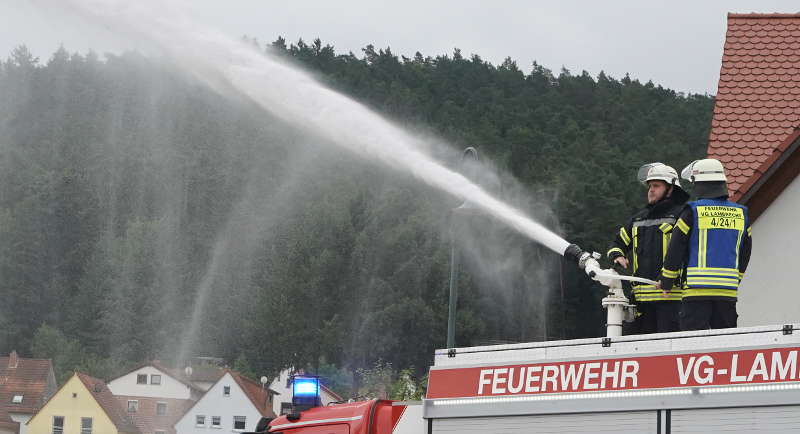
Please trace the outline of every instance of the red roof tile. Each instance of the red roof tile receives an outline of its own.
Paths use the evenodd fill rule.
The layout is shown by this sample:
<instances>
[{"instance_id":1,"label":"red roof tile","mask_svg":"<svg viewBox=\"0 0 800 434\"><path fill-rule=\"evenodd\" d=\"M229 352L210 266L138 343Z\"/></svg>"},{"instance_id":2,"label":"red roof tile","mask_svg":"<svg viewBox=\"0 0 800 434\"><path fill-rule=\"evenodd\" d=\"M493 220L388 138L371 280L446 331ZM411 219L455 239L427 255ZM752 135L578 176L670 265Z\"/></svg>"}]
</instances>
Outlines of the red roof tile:
<instances>
[{"instance_id":1,"label":"red roof tile","mask_svg":"<svg viewBox=\"0 0 800 434\"><path fill-rule=\"evenodd\" d=\"M720 159L728 172L730 194L737 201L768 170L773 153L785 150L789 136L800 126L800 14L729 14L718 89L708 147L708 157Z\"/></svg>"},{"instance_id":2,"label":"red roof tile","mask_svg":"<svg viewBox=\"0 0 800 434\"><path fill-rule=\"evenodd\" d=\"M0 412L33 414L37 412L43 404L55 390L55 379L50 377L52 373L52 362L48 359L35 359L18 357L16 352L12 352L9 357L0 357ZM22 402L18 404L11 403L14 395L22 395ZM48 388L49 381L52 387Z\"/></svg>"},{"instance_id":3,"label":"red roof tile","mask_svg":"<svg viewBox=\"0 0 800 434\"><path fill-rule=\"evenodd\" d=\"M10 430L14 433L19 433L19 423L13 421L8 413L4 409L0 408L0 428L5 428L3 429Z\"/></svg>"}]
</instances>

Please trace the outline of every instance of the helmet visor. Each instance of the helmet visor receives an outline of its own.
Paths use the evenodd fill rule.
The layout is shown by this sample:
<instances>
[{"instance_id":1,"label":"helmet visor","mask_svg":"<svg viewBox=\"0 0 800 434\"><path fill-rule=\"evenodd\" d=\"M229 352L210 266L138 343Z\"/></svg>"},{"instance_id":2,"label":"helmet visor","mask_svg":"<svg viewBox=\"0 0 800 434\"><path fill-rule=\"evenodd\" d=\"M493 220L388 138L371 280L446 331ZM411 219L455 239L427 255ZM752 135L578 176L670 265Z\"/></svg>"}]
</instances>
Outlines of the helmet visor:
<instances>
[{"instance_id":1,"label":"helmet visor","mask_svg":"<svg viewBox=\"0 0 800 434\"><path fill-rule=\"evenodd\" d=\"M686 180L692 182L693 182L692 175L693 167L695 163L700 160L694 160L685 167L681 172L681 177Z\"/></svg>"},{"instance_id":2,"label":"helmet visor","mask_svg":"<svg viewBox=\"0 0 800 434\"><path fill-rule=\"evenodd\" d=\"M650 170L654 167L663 165L663 163L657 162L646 164L640 167L637 174L637 178L640 183L646 184L646 183Z\"/></svg>"}]
</instances>

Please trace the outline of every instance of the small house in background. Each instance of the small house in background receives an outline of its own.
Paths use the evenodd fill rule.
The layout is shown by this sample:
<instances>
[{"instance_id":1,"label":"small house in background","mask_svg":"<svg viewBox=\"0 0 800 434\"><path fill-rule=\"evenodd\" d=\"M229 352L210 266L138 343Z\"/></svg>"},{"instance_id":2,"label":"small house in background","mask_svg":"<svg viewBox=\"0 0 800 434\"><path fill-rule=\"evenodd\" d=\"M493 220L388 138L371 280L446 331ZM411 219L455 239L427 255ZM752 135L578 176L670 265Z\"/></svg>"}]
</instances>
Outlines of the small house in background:
<instances>
[{"instance_id":1,"label":"small house in background","mask_svg":"<svg viewBox=\"0 0 800 434\"><path fill-rule=\"evenodd\" d=\"M31 418L55 392L57 387L52 364L49 359L35 359L19 357L16 351L12 351L8 357L0 357L0 434L27 434L26 424Z\"/></svg>"},{"instance_id":2,"label":"small house in background","mask_svg":"<svg viewBox=\"0 0 800 434\"><path fill-rule=\"evenodd\" d=\"M198 399L203 395L206 390L191 381L191 377L188 373L163 366L159 361L153 361L141 365L127 373L108 382L108 387L121 407L125 409L127 415L143 434L175 434L174 425L185 412Z\"/></svg>"},{"instance_id":3,"label":"small house in background","mask_svg":"<svg viewBox=\"0 0 800 434\"><path fill-rule=\"evenodd\" d=\"M727 31L707 153L709 158L715 158L723 162L728 176L731 199L748 207L752 225L753 247L750 264L740 286L738 308L741 326L789 323L800 321L800 306L797 302L796 258L792 253L800 243L800 226L796 224L800 209L800 151L800 20L800 14L729 14Z\"/></svg>"},{"instance_id":4,"label":"small house in background","mask_svg":"<svg viewBox=\"0 0 800 434\"><path fill-rule=\"evenodd\" d=\"M193 404L177 422L174 427L177 434L195 434L208 433L215 429L219 429L223 432L231 432L254 431L257 423L263 417L276 417L272 409L275 392L271 390L262 384L245 377L238 372L226 369L223 374L206 392L198 401Z\"/></svg>"},{"instance_id":5,"label":"small house in background","mask_svg":"<svg viewBox=\"0 0 800 434\"><path fill-rule=\"evenodd\" d=\"M142 434L116 399L103 381L81 373L75 373L68 381L59 388L56 392L28 422L27 427L28 433L35 434Z\"/></svg>"},{"instance_id":6,"label":"small house in background","mask_svg":"<svg viewBox=\"0 0 800 434\"><path fill-rule=\"evenodd\" d=\"M292 390L291 377L295 372L292 370L288 369L283 371L274 379L270 385L270 389L278 393L273 404L273 410L277 415L288 414L291 408L292 396ZM327 405L332 402L341 402L343 398L322 383L320 386L320 396L322 405Z\"/></svg>"}]
</instances>

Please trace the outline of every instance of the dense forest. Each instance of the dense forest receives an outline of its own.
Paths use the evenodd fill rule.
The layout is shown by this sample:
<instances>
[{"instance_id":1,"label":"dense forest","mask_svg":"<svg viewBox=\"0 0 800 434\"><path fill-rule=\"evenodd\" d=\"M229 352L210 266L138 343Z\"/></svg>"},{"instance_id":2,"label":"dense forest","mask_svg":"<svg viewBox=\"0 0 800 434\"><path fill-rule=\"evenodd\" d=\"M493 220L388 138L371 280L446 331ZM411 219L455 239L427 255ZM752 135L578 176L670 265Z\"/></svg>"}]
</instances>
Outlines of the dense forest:
<instances>
[{"instance_id":1,"label":"dense forest","mask_svg":"<svg viewBox=\"0 0 800 434\"><path fill-rule=\"evenodd\" d=\"M158 359L178 366L192 356L218 356L251 375L272 375L291 365L319 373L344 394L356 394L367 376L379 371L389 379L402 370L419 378L431 362L434 349L445 347L451 244L460 254L457 341L458 346L599 336L604 324L601 289L553 253L483 215L457 216L451 210L461 202L431 189L404 172L388 169L334 147L323 138L289 126L245 98L219 95L162 61L137 54L73 54L62 48L44 61L21 45L0 68L0 354L16 349L23 356L53 358L60 380L77 368L107 379L144 360ZM642 163L661 161L678 167L704 154L714 99L706 95L688 95L634 79L550 70L536 63L522 67L509 58L498 66L456 50L450 55L405 57L369 46L359 54L340 54L320 41L289 44L281 38L266 47L254 46L313 72L320 80L404 126L436 139L429 152L447 166L459 169L459 149L477 147L484 170L473 179L574 243L603 253L616 229L644 200L644 188L635 181L636 170Z\"/></svg>"}]
</instances>

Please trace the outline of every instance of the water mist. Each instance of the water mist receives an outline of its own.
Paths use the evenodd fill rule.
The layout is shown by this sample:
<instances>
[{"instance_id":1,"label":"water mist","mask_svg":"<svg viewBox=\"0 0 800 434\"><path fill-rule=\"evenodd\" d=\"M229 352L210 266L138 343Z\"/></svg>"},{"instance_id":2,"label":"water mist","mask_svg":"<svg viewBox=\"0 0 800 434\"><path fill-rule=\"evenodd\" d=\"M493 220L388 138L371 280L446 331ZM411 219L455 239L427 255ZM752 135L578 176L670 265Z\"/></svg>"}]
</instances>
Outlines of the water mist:
<instances>
[{"instance_id":1,"label":"water mist","mask_svg":"<svg viewBox=\"0 0 800 434\"><path fill-rule=\"evenodd\" d=\"M253 47L219 32L193 22L177 9L183 6L181 2L144 1L130 2L110 0L36 0L44 6L75 14L96 26L114 29L115 35L124 37L135 47L156 52L220 93L238 98L243 95L288 124L321 137L360 157L378 162L409 173L430 186L467 201L487 214L560 255L565 253L570 244L517 209L498 199L460 174L441 165L423 151L430 145L424 139L404 130L361 104L324 86L309 74L275 56L258 51ZM198 291L187 337L195 334L219 262L227 247L229 226L220 235L207 271ZM181 354L186 356L190 338L183 339Z\"/></svg>"}]
</instances>

